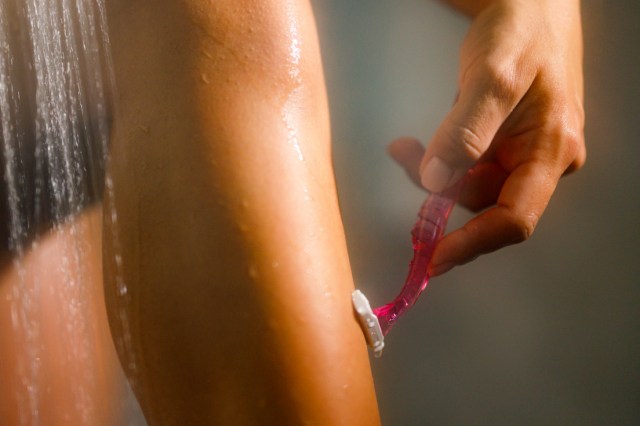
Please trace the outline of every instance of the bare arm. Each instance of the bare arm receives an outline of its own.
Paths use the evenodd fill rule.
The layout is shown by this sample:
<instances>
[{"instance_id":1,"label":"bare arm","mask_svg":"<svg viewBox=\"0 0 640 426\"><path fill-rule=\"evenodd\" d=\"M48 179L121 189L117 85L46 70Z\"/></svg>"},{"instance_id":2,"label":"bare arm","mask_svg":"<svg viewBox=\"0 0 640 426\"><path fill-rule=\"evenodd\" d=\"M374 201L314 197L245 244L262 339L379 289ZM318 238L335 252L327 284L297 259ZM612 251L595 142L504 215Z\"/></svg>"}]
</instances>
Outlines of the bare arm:
<instances>
[{"instance_id":1,"label":"bare arm","mask_svg":"<svg viewBox=\"0 0 640 426\"><path fill-rule=\"evenodd\" d=\"M117 296L115 247L107 245L107 293L114 335L122 341L126 332L118 314L123 308L129 323L133 355L120 351L150 424L286 424L297 423L361 425L379 422L365 343L350 306L352 283L330 160L328 111L311 6L305 1L224 1L166 1L150 4L142 2L117 1L111 8L117 81L119 87L112 152L112 171L127 298ZM115 229L107 222L107 237Z\"/></svg>"}]
</instances>

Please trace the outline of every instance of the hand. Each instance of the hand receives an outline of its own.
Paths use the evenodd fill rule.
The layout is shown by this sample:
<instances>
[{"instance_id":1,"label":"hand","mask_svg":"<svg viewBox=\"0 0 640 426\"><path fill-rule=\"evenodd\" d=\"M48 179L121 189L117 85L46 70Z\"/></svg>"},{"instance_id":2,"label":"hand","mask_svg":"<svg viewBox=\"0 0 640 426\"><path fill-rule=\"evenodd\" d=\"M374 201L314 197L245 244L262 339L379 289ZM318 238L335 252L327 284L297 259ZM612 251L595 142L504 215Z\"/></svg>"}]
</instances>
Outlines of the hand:
<instances>
[{"instance_id":1,"label":"hand","mask_svg":"<svg viewBox=\"0 0 640 426\"><path fill-rule=\"evenodd\" d=\"M462 47L458 97L452 109L437 130L426 151L415 139L405 138L395 141L389 148L390 155L400 163L414 180L433 192L442 192L465 176L459 202L468 208L479 213L461 228L450 233L441 240L432 259L430 270L432 276L442 274L455 266L469 262L480 255L527 239L532 234L562 175L580 168L585 163L582 63L582 39L578 0L504 0L492 2L477 14Z\"/></svg>"}]
</instances>

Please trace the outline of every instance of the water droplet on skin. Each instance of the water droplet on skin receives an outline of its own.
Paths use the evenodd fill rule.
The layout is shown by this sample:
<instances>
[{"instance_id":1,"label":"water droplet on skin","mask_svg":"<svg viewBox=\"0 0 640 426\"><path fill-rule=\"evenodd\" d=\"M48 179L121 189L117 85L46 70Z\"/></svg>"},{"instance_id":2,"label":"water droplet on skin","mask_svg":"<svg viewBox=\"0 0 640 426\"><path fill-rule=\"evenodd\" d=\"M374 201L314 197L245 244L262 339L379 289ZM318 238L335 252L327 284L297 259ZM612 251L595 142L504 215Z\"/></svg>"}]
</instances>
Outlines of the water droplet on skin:
<instances>
[{"instance_id":1,"label":"water droplet on skin","mask_svg":"<svg viewBox=\"0 0 640 426\"><path fill-rule=\"evenodd\" d=\"M12 305L11 314L11 320L12 326L14 329L18 327L19 326L19 322L18 313L15 307L13 306Z\"/></svg>"},{"instance_id":2,"label":"water droplet on skin","mask_svg":"<svg viewBox=\"0 0 640 426\"><path fill-rule=\"evenodd\" d=\"M203 73L202 73L200 77L201 81L205 84L210 84L210 81L207 75Z\"/></svg>"},{"instance_id":3,"label":"water droplet on skin","mask_svg":"<svg viewBox=\"0 0 640 426\"><path fill-rule=\"evenodd\" d=\"M258 268L254 265L253 264L249 266L248 272L250 277L255 279L256 278L258 277Z\"/></svg>"},{"instance_id":4,"label":"water droplet on skin","mask_svg":"<svg viewBox=\"0 0 640 426\"><path fill-rule=\"evenodd\" d=\"M247 208L249 205L248 201L244 199L243 199L241 203L241 204L243 208Z\"/></svg>"},{"instance_id":5,"label":"water droplet on skin","mask_svg":"<svg viewBox=\"0 0 640 426\"><path fill-rule=\"evenodd\" d=\"M276 269L279 267L279 262L275 261L273 263L272 261L272 266L275 270Z\"/></svg>"}]
</instances>

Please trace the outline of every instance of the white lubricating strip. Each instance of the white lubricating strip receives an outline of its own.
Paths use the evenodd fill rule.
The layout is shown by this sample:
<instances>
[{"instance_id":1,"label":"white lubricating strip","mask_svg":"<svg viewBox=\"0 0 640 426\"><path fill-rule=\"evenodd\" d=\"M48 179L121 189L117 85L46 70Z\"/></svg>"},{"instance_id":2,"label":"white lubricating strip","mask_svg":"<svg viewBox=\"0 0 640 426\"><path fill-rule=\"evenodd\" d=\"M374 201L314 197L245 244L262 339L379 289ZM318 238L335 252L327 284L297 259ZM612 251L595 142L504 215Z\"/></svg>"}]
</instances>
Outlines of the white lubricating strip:
<instances>
[{"instance_id":1,"label":"white lubricating strip","mask_svg":"<svg viewBox=\"0 0 640 426\"><path fill-rule=\"evenodd\" d=\"M355 290L352 294L352 302L365 336L368 345L373 349L374 355L377 358L381 356L384 346L384 337L377 316L374 314L369 302L365 295L359 290Z\"/></svg>"}]
</instances>

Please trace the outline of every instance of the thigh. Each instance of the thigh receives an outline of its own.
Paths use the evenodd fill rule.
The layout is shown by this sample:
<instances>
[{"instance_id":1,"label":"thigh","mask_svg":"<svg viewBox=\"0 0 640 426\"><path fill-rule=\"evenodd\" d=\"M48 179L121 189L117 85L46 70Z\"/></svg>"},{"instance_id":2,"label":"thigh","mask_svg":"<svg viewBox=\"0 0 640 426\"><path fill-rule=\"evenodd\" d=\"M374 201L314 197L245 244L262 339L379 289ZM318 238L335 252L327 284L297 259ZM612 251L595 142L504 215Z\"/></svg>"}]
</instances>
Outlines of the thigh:
<instances>
[{"instance_id":1,"label":"thigh","mask_svg":"<svg viewBox=\"0 0 640 426\"><path fill-rule=\"evenodd\" d=\"M113 191L106 194L106 283L111 326L120 344L120 353L150 423L179 424L376 424L378 415L365 343L352 311L349 297L353 288L330 159L328 112L318 44L310 5L304 1L193 1L135 2L112 9L112 30L118 92L112 147Z\"/></svg>"}]
</instances>

